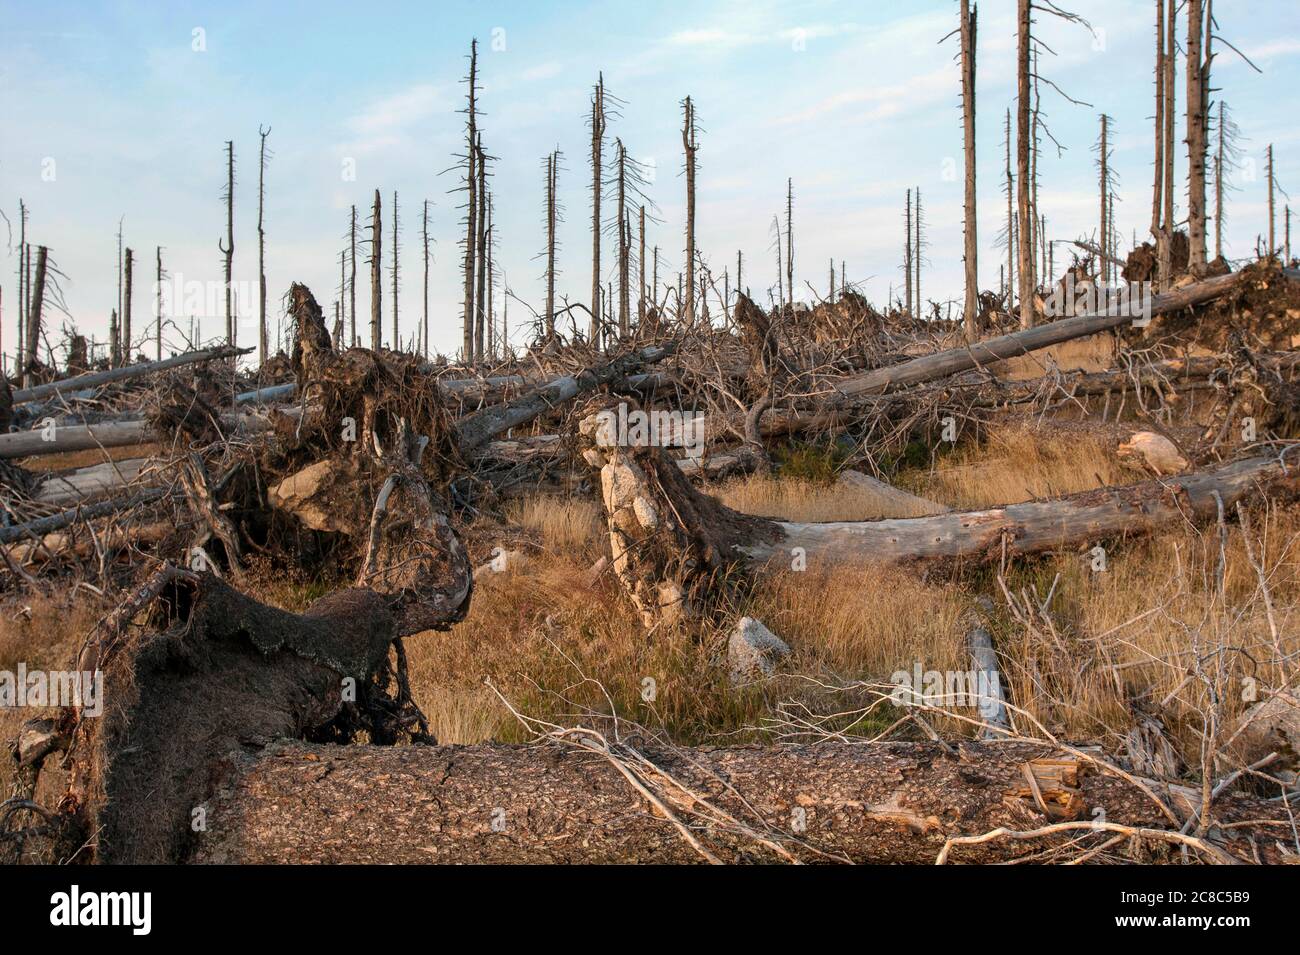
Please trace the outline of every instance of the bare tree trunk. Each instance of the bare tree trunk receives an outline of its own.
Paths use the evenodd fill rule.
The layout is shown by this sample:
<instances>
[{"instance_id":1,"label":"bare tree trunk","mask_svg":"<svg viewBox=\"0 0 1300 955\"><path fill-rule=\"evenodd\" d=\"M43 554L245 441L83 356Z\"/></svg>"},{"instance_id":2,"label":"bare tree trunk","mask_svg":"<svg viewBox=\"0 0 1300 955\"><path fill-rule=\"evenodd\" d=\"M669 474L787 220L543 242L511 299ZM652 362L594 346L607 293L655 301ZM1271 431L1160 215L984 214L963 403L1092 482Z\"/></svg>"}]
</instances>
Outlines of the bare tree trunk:
<instances>
[{"instance_id":1,"label":"bare tree trunk","mask_svg":"<svg viewBox=\"0 0 1300 955\"><path fill-rule=\"evenodd\" d=\"M686 210L686 220L685 309L684 322L687 327L693 326L695 315L695 257L696 253L695 236L695 196L696 152L697 148L695 115L692 100L688 95L684 102L684 122L682 134L685 156L686 184L687 193Z\"/></svg>"},{"instance_id":2,"label":"bare tree trunk","mask_svg":"<svg viewBox=\"0 0 1300 955\"><path fill-rule=\"evenodd\" d=\"M266 139L271 129L262 130L259 126L260 145L258 191L258 221L257 225L258 239L259 285L259 368L264 367L269 357L267 309L267 295L265 263L264 198L264 174L266 166ZM158 358L161 358L161 335L160 333Z\"/></svg>"},{"instance_id":3,"label":"bare tree trunk","mask_svg":"<svg viewBox=\"0 0 1300 955\"><path fill-rule=\"evenodd\" d=\"M1152 215L1150 231L1158 246L1162 243L1163 178L1164 166L1163 150L1164 138L1163 125L1164 103L1164 40L1165 36L1164 15L1164 0L1156 0L1156 41L1155 78L1154 152Z\"/></svg>"},{"instance_id":4,"label":"bare tree trunk","mask_svg":"<svg viewBox=\"0 0 1300 955\"><path fill-rule=\"evenodd\" d=\"M1225 132L1224 128L1225 116L1224 104L1222 100L1218 103L1217 146L1215 169L1215 260L1222 258L1223 207L1223 170L1225 158Z\"/></svg>"},{"instance_id":5,"label":"bare tree trunk","mask_svg":"<svg viewBox=\"0 0 1300 955\"><path fill-rule=\"evenodd\" d=\"M486 273L486 320L487 334L486 351L490 360L496 358L496 336L494 306L493 224L494 213L494 200L492 194L487 194L487 217L485 259Z\"/></svg>"},{"instance_id":6,"label":"bare tree trunk","mask_svg":"<svg viewBox=\"0 0 1300 955\"><path fill-rule=\"evenodd\" d=\"M1105 253L1098 264L1103 283L1110 282L1111 264L1108 257L1110 246L1108 207L1109 172L1108 163L1108 116L1103 112L1100 118L1101 129L1099 145L1099 160L1100 174L1099 185L1100 201L1099 248Z\"/></svg>"},{"instance_id":7,"label":"bare tree trunk","mask_svg":"<svg viewBox=\"0 0 1300 955\"><path fill-rule=\"evenodd\" d=\"M915 292L914 299L918 319L925 319L924 308L921 291L922 251L922 212L921 193L918 186L915 196L915 203L914 226L915 230L914 253L914 272Z\"/></svg>"},{"instance_id":8,"label":"bare tree trunk","mask_svg":"<svg viewBox=\"0 0 1300 955\"><path fill-rule=\"evenodd\" d=\"M1006 287L1006 308L1009 315L1013 313L1016 294L1016 271L1015 266L1017 257L1016 240L1016 230L1014 212L1014 182L1012 169L1011 136L1011 112L1009 107L1006 112L1005 125L1005 185L1007 204L1006 233L1007 249L1007 261L1005 281Z\"/></svg>"},{"instance_id":9,"label":"bare tree trunk","mask_svg":"<svg viewBox=\"0 0 1300 955\"><path fill-rule=\"evenodd\" d=\"M478 194L477 283L475 302L475 322L474 355L475 361L481 361L484 356L485 339L486 267L486 229L487 207L486 172L486 158L482 148L480 132L476 149L477 155Z\"/></svg>"},{"instance_id":10,"label":"bare tree trunk","mask_svg":"<svg viewBox=\"0 0 1300 955\"><path fill-rule=\"evenodd\" d=\"M20 235L18 263L18 312L15 375L21 378L26 366L25 359L27 320L29 314L26 257L26 223L28 214L24 201L20 199ZM115 330L115 321L109 331Z\"/></svg>"},{"instance_id":11,"label":"bare tree trunk","mask_svg":"<svg viewBox=\"0 0 1300 955\"><path fill-rule=\"evenodd\" d=\"M792 179L788 178L787 185L786 248L786 284L791 314L793 314L794 302L793 275L793 255L792 198Z\"/></svg>"},{"instance_id":12,"label":"bare tree trunk","mask_svg":"<svg viewBox=\"0 0 1300 955\"><path fill-rule=\"evenodd\" d=\"M555 269L556 247L557 203L556 196L558 160L559 153L557 149L549 155L547 169L547 189L546 198L547 220L546 304L545 311L545 338L548 343L555 338Z\"/></svg>"},{"instance_id":13,"label":"bare tree trunk","mask_svg":"<svg viewBox=\"0 0 1300 955\"><path fill-rule=\"evenodd\" d=\"M355 203L351 207L350 232L350 251L349 255L350 269L350 275L348 284L350 305L350 336L348 342L348 348L354 347L358 344L357 325L356 282L356 249L357 217Z\"/></svg>"},{"instance_id":14,"label":"bare tree trunk","mask_svg":"<svg viewBox=\"0 0 1300 955\"><path fill-rule=\"evenodd\" d=\"M47 247L38 245L36 267L27 322L26 338L27 342L25 351L26 361L23 378L25 387L32 387L35 383L35 367L38 360L42 313L47 269ZM128 266L127 281L129 290L129 269L130 253L128 249L127 256Z\"/></svg>"},{"instance_id":15,"label":"bare tree trunk","mask_svg":"<svg viewBox=\"0 0 1300 955\"><path fill-rule=\"evenodd\" d=\"M645 320L646 305L646 255L645 230L645 207L643 203L639 208L639 252L638 256L639 274L639 290L637 314L638 332L639 332Z\"/></svg>"},{"instance_id":16,"label":"bare tree trunk","mask_svg":"<svg viewBox=\"0 0 1300 955\"><path fill-rule=\"evenodd\" d=\"M161 258L161 246L156 246L156 275L155 300L156 316L156 360L162 360L162 337L163 321L162 292L163 272ZM266 285L263 280L263 291Z\"/></svg>"},{"instance_id":17,"label":"bare tree trunk","mask_svg":"<svg viewBox=\"0 0 1300 955\"><path fill-rule=\"evenodd\" d=\"M468 79L468 103L466 173L465 183L467 195L466 231L463 271L464 275L462 360L467 363L472 362L474 357L475 288L474 277L477 230L477 186L476 163L477 132L476 127L477 40L473 39L471 45L470 69Z\"/></svg>"},{"instance_id":18,"label":"bare tree trunk","mask_svg":"<svg viewBox=\"0 0 1300 955\"><path fill-rule=\"evenodd\" d=\"M227 206L227 233L224 247L218 244L224 254L225 264L225 312L227 344L234 345L236 340L236 326L233 308L233 290L232 277L234 244L233 228L234 166L233 141L227 141L228 177L225 197ZM124 301L122 306L123 324L122 330L125 337L122 350L128 363L130 359L129 320L125 317L128 309Z\"/></svg>"},{"instance_id":19,"label":"bare tree trunk","mask_svg":"<svg viewBox=\"0 0 1300 955\"><path fill-rule=\"evenodd\" d=\"M964 163L964 269L965 273L964 326L967 341L974 343L979 335L976 192L976 143L975 130L976 108L976 40L977 26L976 11L971 9L969 0L961 0L961 51ZM832 284L834 268L832 260Z\"/></svg>"},{"instance_id":20,"label":"bare tree trunk","mask_svg":"<svg viewBox=\"0 0 1300 955\"><path fill-rule=\"evenodd\" d=\"M128 247L125 252L123 313L121 320L121 328L123 348L123 362L130 365L132 359L132 308L133 286L133 251ZM34 351L31 357L35 357Z\"/></svg>"},{"instance_id":21,"label":"bare tree trunk","mask_svg":"<svg viewBox=\"0 0 1300 955\"><path fill-rule=\"evenodd\" d=\"M1158 249L1158 267L1159 285L1162 290L1167 289L1172 282L1173 271L1172 252L1172 238L1174 230L1174 139L1176 96L1175 82L1177 50L1176 35L1176 11L1177 3L1173 0L1166 0L1165 41L1164 46L1163 75L1164 108L1162 114L1164 129L1164 144L1162 154L1164 166L1162 177L1164 196L1164 206L1162 226L1163 242Z\"/></svg>"},{"instance_id":22,"label":"bare tree trunk","mask_svg":"<svg viewBox=\"0 0 1300 955\"><path fill-rule=\"evenodd\" d=\"M590 341L598 348L600 344L601 287L601 202L603 142L606 125L604 103L603 73L600 73L593 93L591 111L592 218L592 260Z\"/></svg>"},{"instance_id":23,"label":"bare tree trunk","mask_svg":"<svg viewBox=\"0 0 1300 955\"><path fill-rule=\"evenodd\" d=\"M398 194L395 190L394 195L392 215L393 219L392 242L392 295L393 299L392 316L392 347L394 351L401 351L401 344L399 326L398 298L399 292L399 223Z\"/></svg>"},{"instance_id":24,"label":"bare tree trunk","mask_svg":"<svg viewBox=\"0 0 1300 955\"><path fill-rule=\"evenodd\" d=\"M1020 241L1018 253L1018 269L1021 328L1029 328L1035 324L1034 289L1034 267L1035 249L1033 241L1034 228L1032 219L1031 200L1030 151L1031 147L1030 110L1031 0L1017 0L1018 18L1017 77L1017 210Z\"/></svg>"},{"instance_id":25,"label":"bare tree trunk","mask_svg":"<svg viewBox=\"0 0 1300 955\"><path fill-rule=\"evenodd\" d=\"M428 282L429 266L428 208L430 202L426 199L423 203L422 218L423 291L422 314L422 329L421 336L423 356L426 361L429 357L429 322L428 318L429 288Z\"/></svg>"},{"instance_id":26,"label":"bare tree trunk","mask_svg":"<svg viewBox=\"0 0 1300 955\"><path fill-rule=\"evenodd\" d=\"M382 294L381 283L382 240L381 203L380 191L375 189L372 210L370 263L371 269L371 349L377 353L381 347L381 325L382 321L381 298Z\"/></svg>"},{"instance_id":27,"label":"bare tree trunk","mask_svg":"<svg viewBox=\"0 0 1300 955\"><path fill-rule=\"evenodd\" d=\"M1268 207L1268 239L1267 254L1270 256L1274 255L1276 249L1275 230L1275 185L1273 144L1271 142L1267 148Z\"/></svg>"},{"instance_id":28,"label":"bare tree trunk","mask_svg":"<svg viewBox=\"0 0 1300 955\"><path fill-rule=\"evenodd\" d=\"M905 313L910 317L914 317L912 294L913 290L912 275L913 251L912 240L912 207L911 190L908 188L906 195L905 220L905 230L906 234L904 262L905 270Z\"/></svg>"},{"instance_id":29,"label":"bare tree trunk","mask_svg":"<svg viewBox=\"0 0 1300 955\"><path fill-rule=\"evenodd\" d=\"M618 323L620 339L625 341L630 333L630 289L629 258L628 221L626 213L626 152L625 147L620 138L616 140L618 168L617 179L618 195L617 199L618 207L617 223L619 236L619 279L618 302Z\"/></svg>"},{"instance_id":30,"label":"bare tree trunk","mask_svg":"<svg viewBox=\"0 0 1300 955\"><path fill-rule=\"evenodd\" d=\"M1187 0L1186 96L1188 167L1188 209L1189 269L1197 278L1205 274L1207 265L1205 191L1205 164L1208 117L1206 113L1207 103L1204 87L1208 80L1208 62L1202 62L1203 17L1204 11L1202 0Z\"/></svg>"}]
</instances>

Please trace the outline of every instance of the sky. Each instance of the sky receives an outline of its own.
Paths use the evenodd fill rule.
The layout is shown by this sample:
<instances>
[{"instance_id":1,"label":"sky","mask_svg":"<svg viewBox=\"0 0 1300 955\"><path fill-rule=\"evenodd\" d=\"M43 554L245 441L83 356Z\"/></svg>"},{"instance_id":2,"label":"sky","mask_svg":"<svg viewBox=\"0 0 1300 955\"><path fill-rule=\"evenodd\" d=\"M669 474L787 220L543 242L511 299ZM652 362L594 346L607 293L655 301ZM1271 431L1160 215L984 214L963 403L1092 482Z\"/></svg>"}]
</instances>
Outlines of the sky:
<instances>
[{"instance_id":1,"label":"sky","mask_svg":"<svg viewBox=\"0 0 1300 955\"><path fill-rule=\"evenodd\" d=\"M684 258L685 182L682 172L681 99L692 96L699 124L696 243L717 276L743 254L745 287L762 303L777 282L772 219L784 210L787 177L793 179L796 297L825 296L831 259L866 296L881 304L901 286L905 193L921 190L925 230L923 296L943 303L960 298L962 285L962 139L956 40L957 0L887 3L826 0L728 0L354 3L0 2L0 213L3 351L14 352L19 200L29 207L28 240L49 247L69 315L53 313L52 342L71 324L102 343L117 299L117 232L136 255L133 336L139 342L152 322L156 247L179 298L167 310L166 349L182 348L192 312L206 340L224 328L222 288L226 139L236 152L234 281L241 306L240 344L256 341L258 127L269 127L265 214L267 283L273 335L290 282L305 282L332 317L351 205L363 220L378 188L384 205L384 342L391 343L391 204L397 191L400 217L399 333L409 345L422 314L421 206L430 203L429 303L432 345L453 354L460 343L462 198L456 165L463 146L465 78L471 37L480 40L480 126L491 163L497 262L508 288L512 344L528 344L527 324L543 306L544 156L561 150L558 292L561 300L588 303L591 281L588 103L597 75L623 104L607 128L650 172L648 246L659 246L661 281L674 283ZM1060 270L1071 238L1096 235L1098 211L1095 143L1102 111L1112 117L1119 231L1126 240L1148 228L1151 199L1154 1L1091 0L1075 6L1092 30L1040 12L1035 30L1053 52L1041 62L1043 115L1053 137L1040 158L1040 205ZM1219 43L1212 82L1240 128L1241 168L1232 175L1224 243L1229 258L1248 256L1267 227L1265 148L1272 142L1280 187L1300 191L1300 129L1289 106L1300 84L1300 9L1293 0L1222 0L1214 5L1219 33L1261 70ZM998 288L1005 218L1003 121L1014 100L1015 0L978 3L977 116L979 274L981 287ZM1183 82L1179 64L1178 207L1184 214ZM371 283L363 260L357 277L358 327L367 324ZM605 239L602 278L614 278L613 239Z\"/></svg>"}]
</instances>

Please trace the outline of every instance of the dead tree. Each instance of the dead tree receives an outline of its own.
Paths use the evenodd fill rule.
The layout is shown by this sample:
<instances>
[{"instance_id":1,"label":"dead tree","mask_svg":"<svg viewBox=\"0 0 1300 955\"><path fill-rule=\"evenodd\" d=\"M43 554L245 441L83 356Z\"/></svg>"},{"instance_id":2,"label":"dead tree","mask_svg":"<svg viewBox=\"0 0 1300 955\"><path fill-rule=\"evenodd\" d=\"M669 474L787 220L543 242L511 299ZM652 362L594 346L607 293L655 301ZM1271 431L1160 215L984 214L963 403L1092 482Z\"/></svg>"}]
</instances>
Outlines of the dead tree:
<instances>
[{"instance_id":1,"label":"dead tree","mask_svg":"<svg viewBox=\"0 0 1300 955\"><path fill-rule=\"evenodd\" d=\"M464 246L463 279L463 319L462 360L472 363L474 356L475 286L475 269L477 238L477 190L476 153L478 140L476 120L477 72L477 39L471 42L470 67L467 79L468 89L465 190L467 194L466 235Z\"/></svg>"},{"instance_id":2,"label":"dead tree","mask_svg":"<svg viewBox=\"0 0 1300 955\"><path fill-rule=\"evenodd\" d=\"M1275 192L1276 180L1274 172L1274 159L1273 144L1271 143L1267 146L1266 157L1268 192L1268 237L1267 254L1273 257L1276 249L1275 230Z\"/></svg>"},{"instance_id":3,"label":"dead tree","mask_svg":"<svg viewBox=\"0 0 1300 955\"><path fill-rule=\"evenodd\" d=\"M1155 86L1155 110L1153 123L1154 135L1154 158L1152 212L1150 231L1157 244L1157 256L1163 248L1164 151L1164 85L1165 29L1164 0L1156 0L1156 25Z\"/></svg>"},{"instance_id":4,"label":"dead tree","mask_svg":"<svg viewBox=\"0 0 1300 955\"><path fill-rule=\"evenodd\" d=\"M422 323L421 337L423 356L427 361L429 357L429 319L428 315L429 301L429 251L428 218L429 200L425 199L423 203L422 214L422 246L423 280Z\"/></svg>"},{"instance_id":5,"label":"dead tree","mask_svg":"<svg viewBox=\"0 0 1300 955\"><path fill-rule=\"evenodd\" d=\"M1007 257L1003 279L1005 300L1004 305L1008 315L1013 315L1016 284L1015 276L1016 250L1016 233L1014 209L1014 199L1015 195L1012 162L1011 112L1008 107L1005 115L1004 128L1004 141L1005 165L1003 186L1006 198L1006 217L1004 233Z\"/></svg>"},{"instance_id":6,"label":"dead tree","mask_svg":"<svg viewBox=\"0 0 1300 955\"><path fill-rule=\"evenodd\" d=\"M392 309L392 347L394 351L401 351L401 345L399 329L398 297L399 291L399 226L398 193L394 191L392 215L393 220L392 241L392 296L393 300Z\"/></svg>"},{"instance_id":7,"label":"dead tree","mask_svg":"<svg viewBox=\"0 0 1300 955\"><path fill-rule=\"evenodd\" d=\"M924 318L924 308L921 293L922 249L922 210L921 193L919 187L915 190L915 201L914 220L915 236L913 252L913 257L915 292L914 299L918 318Z\"/></svg>"},{"instance_id":8,"label":"dead tree","mask_svg":"<svg viewBox=\"0 0 1300 955\"><path fill-rule=\"evenodd\" d=\"M1238 168L1241 151L1237 143L1239 131L1224 101L1219 100L1216 130L1217 143L1214 164L1215 218L1215 259L1223 258L1223 231L1226 214L1225 195L1237 188L1232 185L1230 174Z\"/></svg>"},{"instance_id":9,"label":"dead tree","mask_svg":"<svg viewBox=\"0 0 1300 955\"><path fill-rule=\"evenodd\" d=\"M478 199L476 266L477 272L477 281L475 297L474 361L481 361L484 356L485 337L486 275L486 224L487 216L486 157L482 147L482 140L480 131L476 148L476 164Z\"/></svg>"},{"instance_id":10,"label":"dead tree","mask_svg":"<svg viewBox=\"0 0 1300 955\"><path fill-rule=\"evenodd\" d=\"M1110 117L1103 112L1100 117L1100 135L1097 146L1098 157L1100 209L1098 241L1098 247L1106 254L1101 257L1100 266L1100 275L1103 282L1111 281L1112 264L1110 258L1112 243L1110 212L1110 199L1112 184L1113 170L1110 164L1111 149L1109 137Z\"/></svg>"},{"instance_id":11,"label":"dead tree","mask_svg":"<svg viewBox=\"0 0 1300 955\"><path fill-rule=\"evenodd\" d=\"M260 147L259 156L258 201L258 221L257 225L258 239L259 295L259 366L264 366L270 356L268 339L269 331L267 316L267 291L265 265L264 194L264 176L267 159L266 141L270 131L269 127L264 130L259 126Z\"/></svg>"},{"instance_id":12,"label":"dead tree","mask_svg":"<svg viewBox=\"0 0 1300 955\"><path fill-rule=\"evenodd\" d=\"M121 319L121 326L123 357L124 362L129 364L132 360L132 308L133 286L133 251L128 247L125 251L123 312Z\"/></svg>"},{"instance_id":13,"label":"dead tree","mask_svg":"<svg viewBox=\"0 0 1300 955\"><path fill-rule=\"evenodd\" d=\"M1162 118L1164 130L1164 143L1162 149L1163 214L1160 238L1157 243L1157 268L1159 288L1163 290L1172 283L1174 265L1172 255L1172 247L1175 217L1174 210L1174 137L1176 97L1175 82L1177 53L1176 30L1176 0L1165 0L1165 35L1163 47L1163 86L1164 99Z\"/></svg>"},{"instance_id":14,"label":"dead tree","mask_svg":"<svg viewBox=\"0 0 1300 955\"><path fill-rule=\"evenodd\" d=\"M26 225L29 213L24 201L20 198L20 234L18 264L18 312L15 374L19 376L23 375L26 365L25 359L26 347L27 317L29 313L29 290L27 280L26 253Z\"/></svg>"},{"instance_id":15,"label":"dead tree","mask_svg":"<svg viewBox=\"0 0 1300 955\"><path fill-rule=\"evenodd\" d=\"M618 235L618 273L619 277L618 300L618 325L620 340L626 340L630 333L630 243L628 238L627 197L627 158L625 146L620 138L616 138L617 173L617 208L616 224Z\"/></svg>"},{"instance_id":16,"label":"dead tree","mask_svg":"<svg viewBox=\"0 0 1300 955\"><path fill-rule=\"evenodd\" d=\"M162 292L163 284L163 270L161 258L161 246L156 246L156 253L155 306L156 312L156 360L162 360L163 301Z\"/></svg>"},{"instance_id":17,"label":"dead tree","mask_svg":"<svg viewBox=\"0 0 1300 955\"><path fill-rule=\"evenodd\" d=\"M1205 180L1205 160L1207 149L1208 107L1208 83L1212 55L1204 22L1204 0L1187 0L1186 93L1186 140L1188 152L1188 208L1189 270L1197 277L1204 275L1207 267ZM1203 37L1206 37L1204 59L1202 55Z\"/></svg>"},{"instance_id":18,"label":"dead tree","mask_svg":"<svg viewBox=\"0 0 1300 955\"><path fill-rule=\"evenodd\" d=\"M697 140L697 128L694 108L691 97L687 96L683 103L684 118L682 136L685 158L686 188L686 243L684 323L688 328L694 325L695 313L696 200L695 191Z\"/></svg>"},{"instance_id":19,"label":"dead tree","mask_svg":"<svg viewBox=\"0 0 1300 955\"><path fill-rule=\"evenodd\" d=\"M374 193L372 212L369 264L371 268L371 350L378 352L381 346L381 285L382 237L381 204L380 192L377 188Z\"/></svg>"},{"instance_id":20,"label":"dead tree","mask_svg":"<svg viewBox=\"0 0 1300 955\"><path fill-rule=\"evenodd\" d=\"M231 345L236 344L236 327L233 304L233 282L232 278L234 243L233 233L234 171L234 162L233 141L227 141L227 180L223 196L226 203L227 221L227 231L224 246L219 239L219 248L224 257L226 341ZM129 319L123 318L123 332L126 338L123 342L123 349L129 361ZM128 310L125 302L121 305L124 317Z\"/></svg>"},{"instance_id":21,"label":"dead tree","mask_svg":"<svg viewBox=\"0 0 1300 955\"><path fill-rule=\"evenodd\" d=\"M25 364L23 378L24 386L30 388L35 384L35 375L38 359L42 315L47 277L47 248L43 245L37 247L37 258L26 328ZM128 249L128 264L130 254Z\"/></svg>"},{"instance_id":22,"label":"dead tree","mask_svg":"<svg viewBox=\"0 0 1300 955\"><path fill-rule=\"evenodd\" d=\"M976 142L975 131L976 109L976 51L977 11L971 8L969 0L961 0L960 18L964 168L964 323L967 342L974 342L979 336L978 272L977 257L978 253L976 203ZM832 287L834 283L834 265L831 261Z\"/></svg>"},{"instance_id":23,"label":"dead tree","mask_svg":"<svg viewBox=\"0 0 1300 955\"><path fill-rule=\"evenodd\" d=\"M559 209L557 195L558 167L560 153L558 149L549 154L547 160L546 204L546 300L544 318L545 341L550 342L555 338L555 290L556 268L557 226L559 219Z\"/></svg>"},{"instance_id":24,"label":"dead tree","mask_svg":"<svg viewBox=\"0 0 1300 955\"><path fill-rule=\"evenodd\" d=\"M646 261L645 204L639 204L639 251L638 255L639 275L639 287L637 316L638 330L643 326L645 319L647 290L646 289Z\"/></svg>"},{"instance_id":25,"label":"dead tree","mask_svg":"<svg viewBox=\"0 0 1300 955\"><path fill-rule=\"evenodd\" d=\"M351 207L349 240L350 244L349 258L350 268L348 286L349 290L350 334L348 341L348 347L354 347L360 343L357 334L356 283L356 251L357 217L356 207L354 203Z\"/></svg>"},{"instance_id":26,"label":"dead tree","mask_svg":"<svg viewBox=\"0 0 1300 955\"><path fill-rule=\"evenodd\" d=\"M1033 226L1030 192L1032 183L1030 176L1030 80L1031 36L1031 0L1017 0L1018 22L1017 67L1017 148L1016 155L1018 232L1020 236L1017 269L1019 281L1020 321L1021 328L1028 328L1035 324L1034 300L1035 296Z\"/></svg>"},{"instance_id":27,"label":"dead tree","mask_svg":"<svg viewBox=\"0 0 1300 955\"><path fill-rule=\"evenodd\" d=\"M905 313L910 317L914 316L912 294L913 289L912 276L913 261L912 198L911 189L907 189L906 197L905 218L905 240L904 261L905 283Z\"/></svg>"},{"instance_id":28,"label":"dead tree","mask_svg":"<svg viewBox=\"0 0 1300 955\"><path fill-rule=\"evenodd\" d=\"M793 275L794 271L793 264L794 253L793 248L793 235L792 212L793 205L792 188L792 178L787 179L786 230L786 286L791 314L793 314L794 302Z\"/></svg>"},{"instance_id":29,"label":"dead tree","mask_svg":"<svg viewBox=\"0 0 1300 955\"><path fill-rule=\"evenodd\" d=\"M597 347L600 343L601 286L601 204L603 145L606 128L605 91L602 72L592 94L590 118L592 181L592 261L590 342Z\"/></svg>"},{"instance_id":30,"label":"dead tree","mask_svg":"<svg viewBox=\"0 0 1300 955\"><path fill-rule=\"evenodd\" d=\"M484 255L486 279L486 353L491 360L496 358L496 334L494 304L494 296L495 278L493 258L494 232L494 196L490 193L486 193L486 239Z\"/></svg>"}]
</instances>

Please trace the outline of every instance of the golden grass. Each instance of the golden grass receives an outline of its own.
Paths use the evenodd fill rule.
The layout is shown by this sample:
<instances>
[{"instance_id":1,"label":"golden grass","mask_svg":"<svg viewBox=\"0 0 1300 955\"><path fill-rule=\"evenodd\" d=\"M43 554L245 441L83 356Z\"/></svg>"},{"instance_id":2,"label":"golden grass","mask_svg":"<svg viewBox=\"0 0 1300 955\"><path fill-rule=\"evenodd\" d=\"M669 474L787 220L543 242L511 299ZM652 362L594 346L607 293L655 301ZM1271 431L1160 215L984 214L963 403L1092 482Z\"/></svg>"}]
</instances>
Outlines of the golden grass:
<instances>
[{"instance_id":1,"label":"golden grass","mask_svg":"<svg viewBox=\"0 0 1300 955\"><path fill-rule=\"evenodd\" d=\"M838 482L828 483L751 475L725 482L708 490L711 494L728 507L749 514L795 522L859 521L896 517L918 516L925 511L922 507L900 507L895 500L873 492L869 489Z\"/></svg>"},{"instance_id":2,"label":"golden grass","mask_svg":"<svg viewBox=\"0 0 1300 955\"><path fill-rule=\"evenodd\" d=\"M517 499L507 504L506 517L511 523L538 536L544 547L558 551L585 547L596 540L602 531L603 515L598 502L588 499L559 497L539 494Z\"/></svg>"},{"instance_id":3,"label":"golden grass","mask_svg":"<svg viewBox=\"0 0 1300 955\"><path fill-rule=\"evenodd\" d=\"M991 427L982 446L962 449L940 458L932 470L901 475L898 483L916 494L959 509L974 509L1066 495L1109 485L1123 485L1149 476L1120 462L1110 437L1085 430L1067 433L1038 431L1027 423Z\"/></svg>"}]
</instances>

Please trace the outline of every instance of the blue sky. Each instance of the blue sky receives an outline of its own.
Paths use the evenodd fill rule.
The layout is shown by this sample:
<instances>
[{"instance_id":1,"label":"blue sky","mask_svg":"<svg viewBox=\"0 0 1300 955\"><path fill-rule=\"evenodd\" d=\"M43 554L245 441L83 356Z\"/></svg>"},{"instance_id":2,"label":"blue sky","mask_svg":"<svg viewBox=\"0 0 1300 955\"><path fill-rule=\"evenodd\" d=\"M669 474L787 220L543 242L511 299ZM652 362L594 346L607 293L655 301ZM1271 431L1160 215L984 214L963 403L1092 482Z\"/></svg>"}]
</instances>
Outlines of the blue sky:
<instances>
[{"instance_id":1,"label":"blue sky","mask_svg":"<svg viewBox=\"0 0 1300 955\"><path fill-rule=\"evenodd\" d=\"M389 335L389 205L396 189L402 209L401 334L410 337L420 316L419 206L432 202L431 320L434 345L453 352L459 341L459 201L452 165L462 137L463 76L470 37L480 39L484 143L493 156L499 260L515 296L541 308L543 157L554 147L563 150L559 291L585 303L591 286L586 122L591 86L602 69L608 89L627 103L608 131L656 171L650 192L660 209L647 241L661 248L661 276L673 279L682 262L684 208L679 101L690 93L701 125L697 211L700 250L719 274L743 249L747 284L762 301L777 278L769 228L783 204L786 176L795 179L796 287L824 291L831 257L877 302L900 282L904 190L921 188L928 227L924 295L941 301L960 294L961 273L961 132L954 40L938 41L957 26L957 0L892 4L824 0L656 2L304 3L18 3L0 1L0 208L16 225L19 197L31 207L30 241L47 245L63 274L66 302L80 328L103 339L116 297L116 233L119 219L141 266L134 309L136 330L150 313L154 247L162 244L165 268L187 280L220 282L225 140L234 138L237 156L235 278L256 282L256 157L259 123L272 127L267 181L268 285L274 313L291 280L304 281L330 310L350 204L366 209L378 187L385 204L385 341ZM1042 71L1085 107L1043 88L1044 113L1065 154L1046 151L1040 163L1040 201L1051 238L1066 239L1096 231L1095 142L1101 110L1113 116L1120 199L1115 215L1124 236L1143 231L1150 215L1153 2L1092 0L1077 6L1098 34L1042 16L1039 33L1055 52ZM1263 68L1260 76L1221 46L1214 79L1242 130L1246 164L1229 204L1228 255L1246 256L1267 224L1263 149L1272 141L1281 185L1300 189L1300 128L1288 115L1300 78L1300 10L1292 0L1222 0L1214 5L1222 34ZM979 3L978 123L980 284L996 288L1005 205L1001 190L1003 115L1013 101L1014 2ZM1 266L6 352L13 352L16 229ZM369 308L368 272L358 273L359 312ZM218 312L201 317L206 338L222 323ZM511 301L512 327L529 314ZM355 163L355 182L342 177L347 159Z\"/></svg>"}]
</instances>

